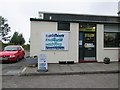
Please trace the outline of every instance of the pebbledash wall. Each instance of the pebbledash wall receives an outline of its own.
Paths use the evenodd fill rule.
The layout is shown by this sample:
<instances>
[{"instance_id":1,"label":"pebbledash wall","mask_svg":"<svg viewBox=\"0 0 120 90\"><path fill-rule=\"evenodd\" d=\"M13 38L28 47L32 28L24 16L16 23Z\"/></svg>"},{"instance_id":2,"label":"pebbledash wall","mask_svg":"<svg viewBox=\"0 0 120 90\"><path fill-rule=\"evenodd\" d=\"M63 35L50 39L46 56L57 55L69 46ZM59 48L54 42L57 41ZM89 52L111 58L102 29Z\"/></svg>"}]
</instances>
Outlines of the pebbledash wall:
<instances>
[{"instance_id":1,"label":"pebbledash wall","mask_svg":"<svg viewBox=\"0 0 120 90\"><path fill-rule=\"evenodd\" d=\"M95 24L96 26L95 31L96 29L95 36L95 41L96 39L95 46L95 61L99 62L103 62L103 60L105 57L109 57L111 61L118 61L119 57L118 53L120 48L120 43L117 39L118 46L111 46L106 47L104 44L105 34L105 32L113 33L112 32L118 33L114 35L117 35L120 31L120 27L119 29L120 23L120 17L116 16L105 16L87 15L70 14L60 13L53 13L43 12L39 12L40 17L38 18L30 18L31 23L31 27L30 46L30 56L32 56L42 54L46 54L47 56L48 63L59 63L59 61L74 61L75 63L79 63L80 61L80 51L83 49L80 49L79 45L80 29L80 25L83 24ZM52 34L59 33L67 33L68 35L68 42L67 40L68 45L68 49L66 50L44 50L43 47L44 35L47 35L44 33L54 33ZM61 24L61 22L70 23L70 30L58 30L58 25L59 21ZM85 60L81 60L84 61L89 61L89 59ZM119 37L117 37L118 39L120 38ZM114 36L113 37L114 39ZM94 45L93 46L94 48Z\"/></svg>"}]
</instances>

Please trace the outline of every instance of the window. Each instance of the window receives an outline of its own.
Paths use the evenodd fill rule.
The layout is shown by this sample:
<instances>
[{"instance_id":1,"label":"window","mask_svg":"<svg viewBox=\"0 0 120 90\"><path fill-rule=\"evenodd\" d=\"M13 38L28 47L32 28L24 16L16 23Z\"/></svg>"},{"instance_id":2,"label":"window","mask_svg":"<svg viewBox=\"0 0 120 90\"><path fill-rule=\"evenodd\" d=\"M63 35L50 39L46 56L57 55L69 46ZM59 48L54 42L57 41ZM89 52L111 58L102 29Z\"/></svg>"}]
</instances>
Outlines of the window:
<instances>
[{"instance_id":1,"label":"window","mask_svg":"<svg viewBox=\"0 0 120 90\"><path fill-rule=\"evenodd\" d=\"M118 47L120 47L120 33L118 33Z\"/></svg>"},{"instance_id":2,"label":"window","mask_svg":"<svg viewBox=\"0 0 120 90\"><path fill-rule=\"evenodd\" d=\"M79 25L80 31L92 32L95 32L96 28L96 24L86 23L80 23L80 27Z\"/></svg>"},{"instance_id":3,"label":"window","mask_svg":"<svg viewBox=\"0 0 120 90\"><path fill-rule=\"evenodd\" d=\"M108 33L104 33L104 47L117 47L117 33L110 33L106 32Z\"/></svg>"},{"instance_id":4,"label":"window","mask_svg":"<svg viewBox=\"0 0 120 90\"><path fill-rule=\"evenodd\" d=\"M105 25L104 34L104 47L120 47L120 32L118 28L118 25L111 25L107 24L109 25Z\"/></svg>"},{"instance_id":5,"label":"window","mask_svg":"<svg viewBox=\"0 0 120 90\"><path fill-rule=\"evenodd\" d=\"M70 23L66 22L58 22L58 30L66 31L70 31Z\"/></svg>"}]
</instances>

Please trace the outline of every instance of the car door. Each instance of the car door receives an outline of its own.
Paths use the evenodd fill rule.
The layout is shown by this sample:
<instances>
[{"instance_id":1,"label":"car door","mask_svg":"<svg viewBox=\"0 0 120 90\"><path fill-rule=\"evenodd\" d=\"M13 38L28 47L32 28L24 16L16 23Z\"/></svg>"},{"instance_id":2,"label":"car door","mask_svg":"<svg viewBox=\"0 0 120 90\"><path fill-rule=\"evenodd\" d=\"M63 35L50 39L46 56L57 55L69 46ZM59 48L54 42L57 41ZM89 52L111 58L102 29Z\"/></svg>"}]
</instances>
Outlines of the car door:
<instances>
[{"instance_id":1,"label":"car door","mask_svg":"<svg viewBox=\"0 0 120 90\"><path fill-rule=\"evenodd\" d=\"M21 48L19 46L18 48L19 58L22 58L23 57L23 53Z\"/></svg>"}]
</instances>

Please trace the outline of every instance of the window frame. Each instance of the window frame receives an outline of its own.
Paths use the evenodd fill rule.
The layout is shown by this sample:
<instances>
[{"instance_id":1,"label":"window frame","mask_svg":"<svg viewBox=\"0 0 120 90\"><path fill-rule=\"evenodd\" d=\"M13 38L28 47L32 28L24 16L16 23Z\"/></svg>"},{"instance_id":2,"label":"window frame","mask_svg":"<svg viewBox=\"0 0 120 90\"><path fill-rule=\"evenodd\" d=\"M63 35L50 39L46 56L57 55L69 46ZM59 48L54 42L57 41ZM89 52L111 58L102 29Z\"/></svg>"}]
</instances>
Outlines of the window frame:
<instances>
[{"instance_id":1,"label":"window frame","mask_svg":"<svg viewBox=\"0 0 120 90\"><path fill-rule=\"evenodd\" d=\"M104 32L103 37L104 35L103 42L103 47L106 49L119 49L120 47L120 40L119 42L120 35L119 37L120 33L120 24L104 24ZM115 33L116 34L115 38L115 42L114 46L105 46L105 33Z\"/></svg>"}]
</instances>

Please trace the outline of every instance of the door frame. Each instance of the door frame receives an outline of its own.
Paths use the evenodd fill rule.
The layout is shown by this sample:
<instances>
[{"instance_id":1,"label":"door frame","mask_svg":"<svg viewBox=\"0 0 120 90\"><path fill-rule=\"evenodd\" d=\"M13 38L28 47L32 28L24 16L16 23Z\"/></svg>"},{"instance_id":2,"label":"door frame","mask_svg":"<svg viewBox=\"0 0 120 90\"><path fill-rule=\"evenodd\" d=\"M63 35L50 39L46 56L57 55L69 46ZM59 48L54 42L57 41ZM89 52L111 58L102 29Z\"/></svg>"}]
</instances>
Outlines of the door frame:
<instances>
[{"instance_id":1,"label":"door frame","mask_svg":"<svg viewBox=\"0 0 120 90\"><path fill-rule=\"evenodd\" d=\"M79 50L79 52L78 55L79 57L78 58L79 61L78 61L79 63L84 63L84 62L97 62L97 41L96 40L97 40L97 34L95 29L95 32L90 32L90 31L79 31L79 38L80 38L80 33L83 32L84 35L83 36L84 36L83 38L84 39L85 36L85 33L92 33L95 34L95 60L85 60L84 59L82 60L80 59L80 47L78 43L78 50ZM83 47L83 49L84 51L83 51L83 56L85 51L85 48ZM82 41L85 42L85 40ZM79 39L78 39L79 40ZM79 41L78 42L79 42ZM84 44L84 43L83 44Z\"/></svg>"}]
</instances>

